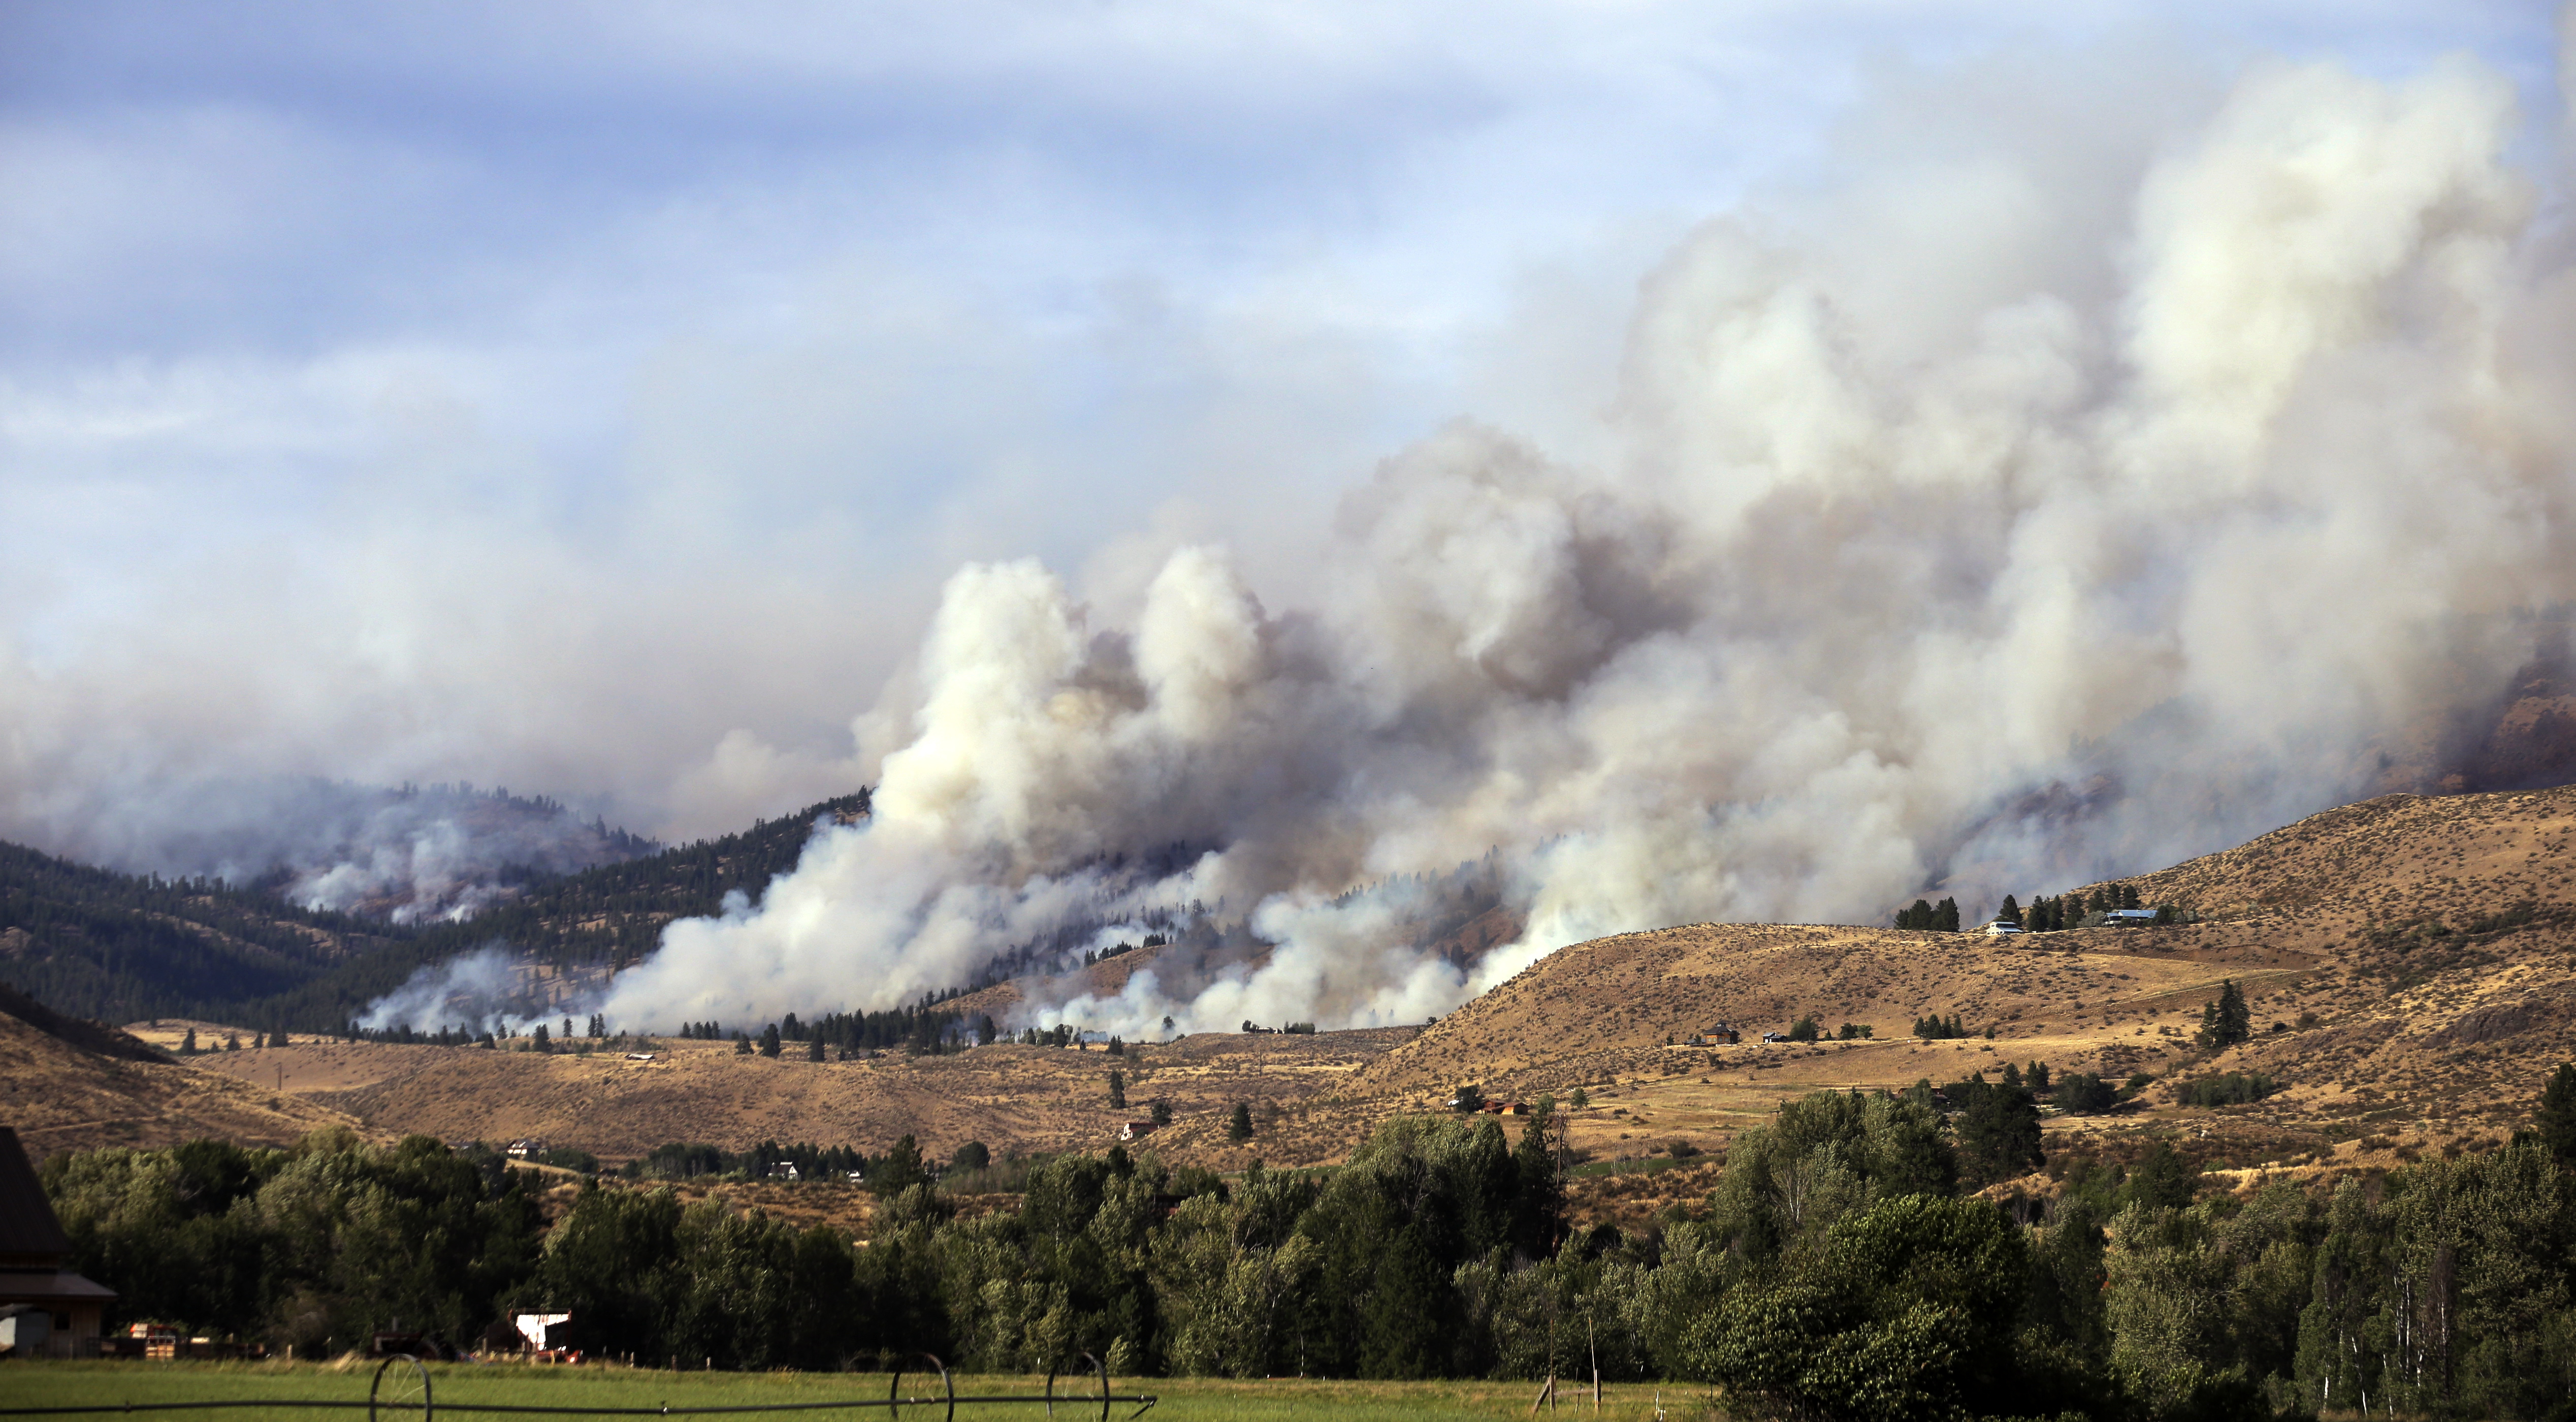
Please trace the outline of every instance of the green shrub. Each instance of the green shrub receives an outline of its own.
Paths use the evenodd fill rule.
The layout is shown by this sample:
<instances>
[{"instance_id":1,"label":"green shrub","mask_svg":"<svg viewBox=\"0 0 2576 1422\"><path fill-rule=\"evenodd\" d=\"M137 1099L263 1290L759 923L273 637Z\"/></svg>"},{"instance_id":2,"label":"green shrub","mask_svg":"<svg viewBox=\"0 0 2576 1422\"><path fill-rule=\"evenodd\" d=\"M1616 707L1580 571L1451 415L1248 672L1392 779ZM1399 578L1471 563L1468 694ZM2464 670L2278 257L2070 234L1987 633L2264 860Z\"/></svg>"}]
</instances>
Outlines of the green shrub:
<instances>
[{"instance_id":1,"label":"green shrub","mask_svg":"<svg viewBox=\"0 0 2576 1422\"><path fill-rule=\"evenodd\" d=\"M2054 1088L2053 1097L2056 1105L2067 1114L2080 1115L2096 1114L2108 1110L2119 1101L2119 1093L2112 1084L2097 1074L2073 1072L2059 1078Z\"/></svg>"},{"instance_id":2,"label":"green shrub","mask_svg":"<svg viewBox=\"0 0 2576 1422\"><path fill-rule=\"evenodd\" d=\"M2185 1083L2177 1093L2182 1104L2205 1107L2247 1104L2263 1099L2279 1090L2281 1085L2269 1075L2255 1072L2229 1072Z\"/></svg>"}]
</instances>

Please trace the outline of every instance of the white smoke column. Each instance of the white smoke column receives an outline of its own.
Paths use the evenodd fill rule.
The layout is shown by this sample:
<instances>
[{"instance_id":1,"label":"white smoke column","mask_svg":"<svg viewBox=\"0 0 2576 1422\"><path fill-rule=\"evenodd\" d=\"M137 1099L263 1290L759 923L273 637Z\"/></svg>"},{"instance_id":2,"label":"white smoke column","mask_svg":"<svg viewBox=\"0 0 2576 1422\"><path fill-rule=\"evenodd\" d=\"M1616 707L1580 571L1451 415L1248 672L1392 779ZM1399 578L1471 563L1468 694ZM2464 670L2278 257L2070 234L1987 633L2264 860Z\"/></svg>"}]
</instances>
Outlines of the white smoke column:
<instances>
[{"instance_id":1,"label":"white smoke column","mask_svg":"<svg viewBox=\"0 0 2576 1422\"><path fill-rule=\"evenodd\" d=\"M546 1019L546 1005L527 992L520 976L521 958L507 947L495 942L442 964L425 965L413 973L403 986L370 1004L357 1023L365 1029L383 1031L406 1027L433 1034L445 1028L459 1028L472 1035L488 1031L508 1035L528 1024Z\"/></svg>"},{"instance_id":2,"label":"white smoke column","mask_svg":"<svg viewBox=\"0 0 2576 1422\"><path fill-rule=\"evenodd\" d=\"M2460 61L2392 86L2323 65L2252 73L2202 134L2145 173L2124 231L2101 234L2123 283L2114 294L1917 266L1902 243L1788 242L1717 222L1679 249L1641 288L1612 466L1570 469L1498 432L1464 423L1392 458L1344 506L1330 599L1309 614L1269 615L1210 548L1172 555L1130 629L1101 626L1037 565L972 566L955 575L920 656L918 701L864 723L902 725L867 827L822 831L797 871L717 919L673 925L657 958L618 982L608 1008L629 1024L889 1005L957 984L1053 924L1190 900L1228 904L1270 950L1141 972L1118 999L1041 1004L1049 1016L1116 1031L1311 1018L1328 1026L1419 1020L1572 940L1690 920L1874 921L1940 876L1974 913L2001 891L2052 890L2216 847L2356 792L2373 739L2492 694L2534 647L2521 615L2576 596L2565 338L2576 322L2568 274L2535 267L2534 194L2504 163L2513 96L2500 77ZM1354 897L1353 886L1444 871L1499 848L1527 932L1466 968L1411 943L1407 879ZM1176 843L1205 851L1157 882L1109 873L1110 856Z\"/></svg>"}]
</instances>

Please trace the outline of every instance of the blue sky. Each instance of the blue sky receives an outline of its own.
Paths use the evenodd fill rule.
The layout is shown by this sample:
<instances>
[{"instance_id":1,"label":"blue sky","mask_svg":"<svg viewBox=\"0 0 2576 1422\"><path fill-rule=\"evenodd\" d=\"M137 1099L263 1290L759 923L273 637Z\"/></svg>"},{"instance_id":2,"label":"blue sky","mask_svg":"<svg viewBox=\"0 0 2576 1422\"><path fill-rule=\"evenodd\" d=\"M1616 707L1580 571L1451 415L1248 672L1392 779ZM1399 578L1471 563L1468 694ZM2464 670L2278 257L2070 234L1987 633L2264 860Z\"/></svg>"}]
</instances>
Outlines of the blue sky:
<instances>
[{"instance_id":1,"label":"blue sky","mask_svg":"<svg viewBox=\"0 0 2576 1422\"><path fill-rule=\"evenodd\" d=\"M2266 55L2399 75L2467 50L2521 88L2534 154L2553 151L2557 18L2539 4L475 5L0 4L0 693L18 703L0 794L17 834L77 819L97 786L228 769L505 784L598 800L652 829L709 829L790 791L686 788L728 731L828 758L914 645L940 582L961 560L1037 554L1108 606L1135 595L1134 552L1193 538L1228 542L1265 599L1297 604L1340 492L1405 443L1466 415L1581 459L1615 383L1635 283L1694 224L1747 205L1794 225L1847 170L2068 123L2066 172L2135 167Z\"/></svg>"}]
</instances>

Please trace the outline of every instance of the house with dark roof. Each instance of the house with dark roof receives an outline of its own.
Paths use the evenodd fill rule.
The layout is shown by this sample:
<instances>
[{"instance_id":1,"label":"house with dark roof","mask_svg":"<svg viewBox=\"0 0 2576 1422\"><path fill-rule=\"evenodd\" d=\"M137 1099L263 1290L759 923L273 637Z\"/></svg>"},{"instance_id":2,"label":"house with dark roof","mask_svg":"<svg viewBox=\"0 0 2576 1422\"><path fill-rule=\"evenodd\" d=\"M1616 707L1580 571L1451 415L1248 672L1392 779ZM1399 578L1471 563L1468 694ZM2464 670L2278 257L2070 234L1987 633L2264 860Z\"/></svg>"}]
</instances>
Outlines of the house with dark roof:
<instances>
[{"instance_id":1,"label":"house with dark roof","mask_svg":"<svg viewBox=\"0 0 2576 1422\"><path fill-rule=\"evenodd\" d=\"M67 1269L71 1245L13 1128L0 1127L0 1341L10 1356L96 1357L100 1351L103 1311L116 1292Z\"/></svg>"}]
</instances>

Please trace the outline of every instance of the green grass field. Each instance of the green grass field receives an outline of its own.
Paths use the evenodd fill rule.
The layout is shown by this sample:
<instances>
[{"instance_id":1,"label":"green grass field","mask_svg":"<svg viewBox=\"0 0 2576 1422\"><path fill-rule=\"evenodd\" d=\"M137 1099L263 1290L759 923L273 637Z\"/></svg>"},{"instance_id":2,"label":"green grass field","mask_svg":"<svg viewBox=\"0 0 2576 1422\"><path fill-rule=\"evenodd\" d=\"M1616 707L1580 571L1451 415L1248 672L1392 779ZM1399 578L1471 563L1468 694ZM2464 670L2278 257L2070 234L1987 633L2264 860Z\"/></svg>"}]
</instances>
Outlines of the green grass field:
<instances>
[{"instance_id":1,"label":"green grass field","mask_svg":"<svg viewBox=\"0 0 2576 1422\"><path fill-rule=\"evenodd\" d=\"M884 1374L662 1372L611 1366L559 1368L467 1363L429 1367L438 1411L473 1403L578 1407L732 1406L884 1399L890 1379ZM1160 1379L1112 1379L1113 1393L1154 1395L1153 1422L1229 1419L1481 1419L1526 1418L1538 1387L1530 1383L1388 1383L1294 1380ZM365 1402L376 1364L351 1361L316 1365L275 1363L0 1362L0 1414L22 1408L262 1399ZM1594 1414L1589 1389L1560 1381L1556 1416L1631 1419L1653 1418L1657 1391L1642 1385L1605 1386L1600 1412ZM174 1422L361 1422L364 1409L230 1408L165 1414ZM959 1396L1041 1393L1043 1378L976 1375L956 1379ZM1049 1415L1041 1404L960 1407L966 1422L1035 1422ZM1660 1395L1673 1422L1698 1415L1696 1391L1667 1388ZM1060 1400L1053 1415L1069 1420L1100 1416L1095 1382L1090 1405ZM888 1415L879 1407L862 1412L779 1414L780 1422L841 1417L862 1421ZM906 1374L904 1394L924 1398L938 1393L937 1379ZM511 1415L458 1411L455 1422L520 1422ZM898 1415L909 1420L938 1418L943 1409L905 1406ZM1113 1419L1126 1419L1136 1408L1126 1403L1111 1409ZM1058 1383L1059 1396L1081 1390L1078 1381Z\"/></svg>"}]
</instances>

